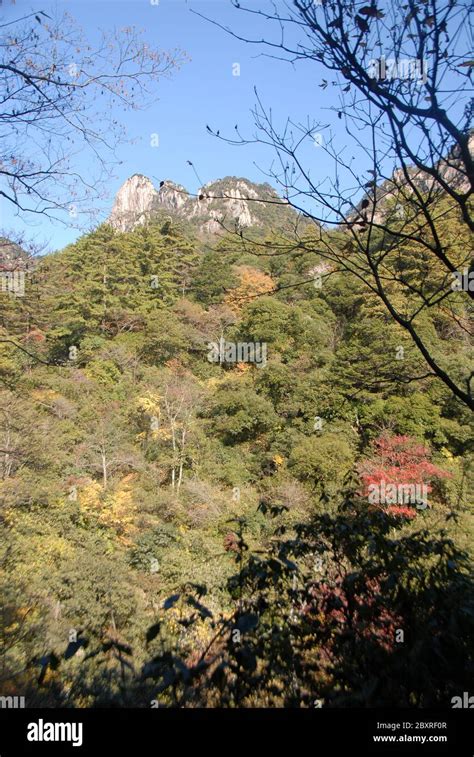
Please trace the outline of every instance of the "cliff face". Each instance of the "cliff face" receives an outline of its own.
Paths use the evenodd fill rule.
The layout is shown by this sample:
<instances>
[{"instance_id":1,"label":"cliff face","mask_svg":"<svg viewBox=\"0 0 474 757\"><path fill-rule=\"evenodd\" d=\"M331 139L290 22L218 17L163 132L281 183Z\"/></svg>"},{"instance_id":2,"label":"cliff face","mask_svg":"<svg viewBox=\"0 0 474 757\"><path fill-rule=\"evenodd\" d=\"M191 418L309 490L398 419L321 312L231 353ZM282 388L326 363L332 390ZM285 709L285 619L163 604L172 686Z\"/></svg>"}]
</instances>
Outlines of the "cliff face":
<instances>
[{"instance_id":1,"label":"cliff face","mask_svg":"<svg viewBox=\"0 0 474 757\"><path fill-rule=\"evenodd\" d=\"M186 220L196 226L202 234L215 234L223 231L223 225L233 230L251 226L262 227L266 226L273 227L278 217L280 224L293 219L296 215L268 184L254 184L246 179L229 177L207 184L198 191L197 196L189 195L185 188L169 180L163 181L158 190L147 177L138 174L128 178L117 193L108 223L120 231L127 231L149 220L160 210L168 212L172 215Z\"/></svg>"},{"instance_id":2,"label":"cliff face","mask_svg":"<svg viewBox=\"0 0 474 757\"><path fill-rule=\"evenodd\" d=\"M122 185L117 193L109 220L109 223L115 228L121 231L126 231L136 226L144 223L148 219L156 200L157 192L152 182L146 177L142 175L136 174L131 177Z\"/></svg>"},{"instance_id":3,"label":"cliff face","mask_svg":"<svg viewBox=\"0 0 474 757\"><path fill-rule=\"evenodd\" d=\"M186 189L182 186L174 183L173 181L166 180L156 193L156 199L155 208L161 206L163 209L178 212L178 214L185 205L188 199L188 194Z\"/></svg>"},{"instance_id":4,"label":"cliff face","mask_svg":"<svg viewBox=\"0 0 474 757\"><path fill-rule=\"evenodd\" d=\"M396 200L399 195L399 187L406 187L405 196L409 196L413 190L407 183L402 169L397 169L393 174L392 178L380 183L377 187L376 207L374 208L373 194L369 193L366 198L369 202L365 215L369 218L373 217L374 223L383 223L394 211L390 207L390 201ZM441 160L436 164L440 175L446 183L455 188L460 192L466 192L469 188L469 182L465 173L460 170L460 164L457 151L453 150L446 159ZM412 166L407 169L411 181L415 187L423 193L427 193L435 189L442 193L442 187L431 175ZM469 138L468 145L471 155L474 156L474 132ZM353 213L351 219L359 217L361 213ZM359 204L358 211L362 210L363 205Z\"/></svg>"}]
</instances>

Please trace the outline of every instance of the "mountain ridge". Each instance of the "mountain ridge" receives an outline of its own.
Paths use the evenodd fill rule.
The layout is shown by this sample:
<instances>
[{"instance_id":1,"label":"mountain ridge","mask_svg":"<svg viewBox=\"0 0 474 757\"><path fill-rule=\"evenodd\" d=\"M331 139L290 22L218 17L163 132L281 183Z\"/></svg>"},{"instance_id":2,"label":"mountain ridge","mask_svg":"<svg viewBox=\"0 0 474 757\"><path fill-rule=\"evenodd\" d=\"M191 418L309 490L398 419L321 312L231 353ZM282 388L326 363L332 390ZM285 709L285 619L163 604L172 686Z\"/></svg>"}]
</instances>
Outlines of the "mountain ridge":
<instances>
[{"instance_id":1,"label":"mountain ridge","mask_svg":"<svg viewBox=\"0 0 474 757\"><path fill-rule=\"evenodd\" d=\"M206 235L215 235L223 232L226 226L238 231L244 228L253 227L262 228L273 227L276 219L274 206L278 206L279 224L294 223L300 217L277 192L267 183L255 183L243 177L228 176L209 182L201 187L195 195L191 193L183 186L168 179L162 180L158 189L147 176L136 172L124 182L117 192L108 222L115 230L128 231L153 219L161 209L195 225L200 233Z\"/></svg>"}]
</instances>

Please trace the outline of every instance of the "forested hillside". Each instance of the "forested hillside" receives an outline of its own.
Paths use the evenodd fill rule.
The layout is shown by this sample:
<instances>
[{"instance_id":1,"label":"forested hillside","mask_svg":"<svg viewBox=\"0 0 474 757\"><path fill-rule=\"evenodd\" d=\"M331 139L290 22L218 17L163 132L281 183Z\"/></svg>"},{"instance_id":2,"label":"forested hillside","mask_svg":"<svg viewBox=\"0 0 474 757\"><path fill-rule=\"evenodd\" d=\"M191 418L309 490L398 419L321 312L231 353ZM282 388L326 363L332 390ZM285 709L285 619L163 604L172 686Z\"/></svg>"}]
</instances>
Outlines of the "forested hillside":
<instances>
[{"instance_id":1,"label":"forested hillside","mask_svg":"<svg viewBox=\"0 0 474 757\"><path fill-rule=\"evenodd\" d=\"M1 591L5 601L1 619L0 681L3 694L23 693L31 706L196 706L447 705L472 680L473 612L468 553L472 546L472 420L470 411L429 368L418 348L363 280L339 268L320 253L329 245L355 265L359 250L343 226L331 231L309 223L293 233L277 223L279 209L270 205L267 225L205 237L179 216L156 214L127 233L104 224L63 250L39 259L27 273L24 297L2 290L0 339ZM449 312L442 299L420 313L418 328L439 365L463 385L473 367L466 296L451 292ZM397 273L387 284L392 300L402 312L413 306L412 292L439 285L442 273L410 237L392 253L387 237L375 234L372 243ZM470 239L456 212L443 209L443 245L462 271ZM419 487L423 497L400 497L398 486Z\"/></svg>"}]
</instances>

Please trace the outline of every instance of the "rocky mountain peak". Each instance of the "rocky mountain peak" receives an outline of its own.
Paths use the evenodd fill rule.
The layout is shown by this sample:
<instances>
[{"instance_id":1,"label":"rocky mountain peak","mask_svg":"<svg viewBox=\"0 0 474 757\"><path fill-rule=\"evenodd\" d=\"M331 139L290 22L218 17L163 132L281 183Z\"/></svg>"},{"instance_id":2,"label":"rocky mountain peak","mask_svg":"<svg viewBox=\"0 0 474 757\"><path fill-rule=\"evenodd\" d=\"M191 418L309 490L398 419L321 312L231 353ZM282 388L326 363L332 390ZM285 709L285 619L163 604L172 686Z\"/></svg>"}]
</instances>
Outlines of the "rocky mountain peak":
<instances>
[{"instance_id":1,"label":"rocky mountain peak","mask_svg":"<svg viewBox=\"0 0 474 757\"><path fill-rule=\"evenodd\" d=\"M178 211L184 206L188 198L188 191L181 185L177 184L170 180L165 180L160 186L157 195L158 204L162 206L166 209Z\"/></svg>"},{"instance_id":2,"label":"rocky mountain peak","mask_svg":"<svg viewBox=\"0 0 474 757\"><path fill-rule=\"evenodd\" d=\"M269 184L255 184L247 179L229 176L209 183L200 188L196 195L190 195L186 188L168 179L161 182L158 190L150 179L140 174L135 174L124 183L117 193L109 220L110 224L120 231L127 231L152 219L155 214L163 210L196 226L199 232L205 234L222 233L223 227L240 229L251 226L260 227L272 227L277 219L276 214L282 214L277 217L282 223L292 212Z\"/></svg>"},{"instance_id":3,"label":"rocky mountain peak","mask_svg":"<svg viewBox=\"0 0 474 757\"><path fill-rule=\"evenodd\" d=\"M135 174L126 180L117 192L109 220L109 223L118 230L122 231L126 231L138 225L145 223L155 203L157 191L149 178L140 174Z\"/></svg>"}]
</instances>

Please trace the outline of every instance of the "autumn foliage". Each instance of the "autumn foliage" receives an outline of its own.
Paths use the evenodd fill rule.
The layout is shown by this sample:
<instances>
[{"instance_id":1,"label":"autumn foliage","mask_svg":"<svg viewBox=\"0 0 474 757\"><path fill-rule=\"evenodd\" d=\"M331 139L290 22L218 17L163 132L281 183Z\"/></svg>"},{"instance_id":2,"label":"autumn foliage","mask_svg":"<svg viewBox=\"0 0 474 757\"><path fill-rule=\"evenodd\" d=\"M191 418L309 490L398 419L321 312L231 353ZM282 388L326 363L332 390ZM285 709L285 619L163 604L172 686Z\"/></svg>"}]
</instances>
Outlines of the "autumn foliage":
<instances>
[{"instance_id":1,"label":"autumn foliage","mask_svg":"<svg viewBox=\"0 0 474 757\"><path fill-rule=\"evenodd\" d=\"M451 477L451 474L430 461L431 454L429 449L412 437L404 435L392 436L382 435L376 439L372 446L371 457L360 465L359 470L363 486L362 496L366 497L372 484L380 487L382 483L400 485L426 485L426 490L429 494L433 489L433 485L442 480ZM411 518L415 517L417 511L411 506L398 504L385 506L386 511L392 515Z\"/></svg>"},{"instance_id":2,"label":"autumn foliage","mask_svg":"<svg viewBox=\"0 0 474 757\"><path fill-rule=\"evenodd\" d=\"M232 311L239 313L246 304L253 301L255 297L271 293L275 288L275 284L272 278L268 275L250 266L240 266L235 270L239 277L239 285L230 291L226 298L225 302Z\"/></svg>"}]
</instances>

